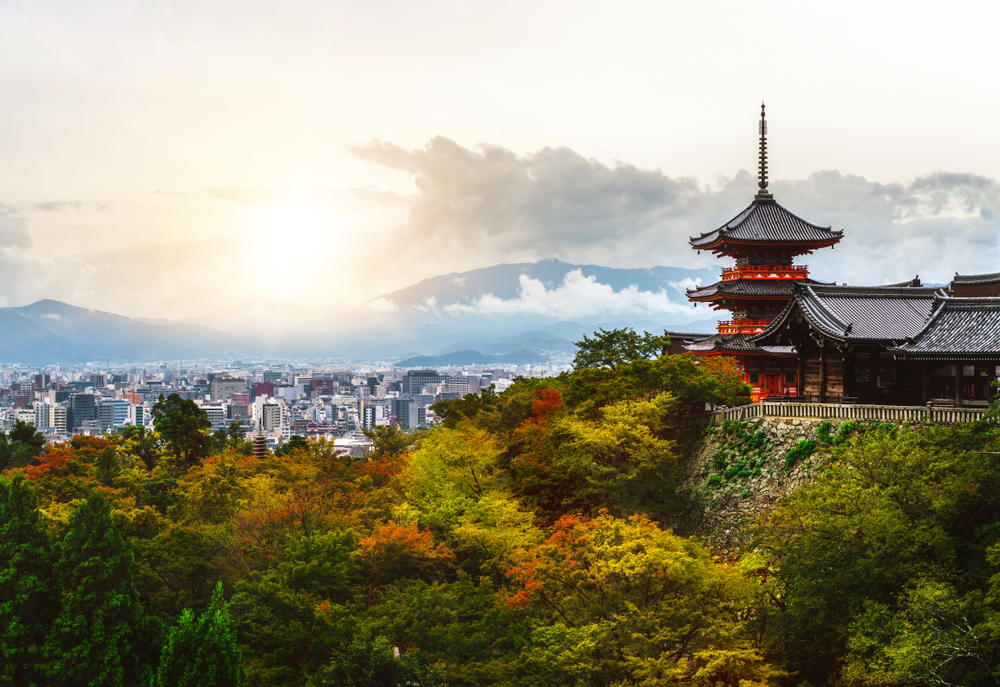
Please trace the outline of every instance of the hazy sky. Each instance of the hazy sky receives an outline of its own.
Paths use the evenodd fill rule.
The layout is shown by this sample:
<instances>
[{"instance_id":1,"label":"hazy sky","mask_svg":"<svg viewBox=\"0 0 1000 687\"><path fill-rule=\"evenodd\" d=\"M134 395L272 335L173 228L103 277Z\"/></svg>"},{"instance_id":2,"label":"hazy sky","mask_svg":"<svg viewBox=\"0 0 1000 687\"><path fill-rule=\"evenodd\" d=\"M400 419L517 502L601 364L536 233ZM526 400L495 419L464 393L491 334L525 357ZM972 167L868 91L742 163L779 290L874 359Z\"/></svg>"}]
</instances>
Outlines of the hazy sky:
<instances>
[{"instance_id":1,"label":"hazy sky","mask_svg":"<svg viewBox=\"0 0 1000 687\"><path fill-rule=\"evenodd\" d=\"M711 229L748 205L754 190L759 101L768 104L772 189L785 206L810 221L845 228L842 246L810 258L817 277L878 284L920 274L927 281L946 281L953 272L1000 271L1000 94L995 35L1000 9L996 3L747 2L365 1L18 2L0 2L0 304L21 305L45 296L134 316L175 318L224 314L276 319L337 313L425 277L498 263L551 257L623 267L708 265L687 247L687 236Z\"/></svg>"}]
</instances>

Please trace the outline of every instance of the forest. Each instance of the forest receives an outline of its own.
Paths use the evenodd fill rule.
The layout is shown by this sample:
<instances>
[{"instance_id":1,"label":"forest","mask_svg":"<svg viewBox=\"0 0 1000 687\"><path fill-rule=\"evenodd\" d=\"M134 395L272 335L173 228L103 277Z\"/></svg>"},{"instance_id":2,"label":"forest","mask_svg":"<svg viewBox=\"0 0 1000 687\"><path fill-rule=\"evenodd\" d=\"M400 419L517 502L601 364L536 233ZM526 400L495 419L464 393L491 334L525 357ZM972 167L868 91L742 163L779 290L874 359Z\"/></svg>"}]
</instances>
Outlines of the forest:
<instances>
[{"instance_id":1,"label":"forest","mask_svg":"<svg viewBox=\"0 0 1000 687\"><path fill-rule=\"evenodd\" d=\"M668 524L680 505L674 486L701 433L683 420L706 404L736 404L747 393L731 360L656 355L657 343L602 334L584 342L574 371L555 378L521 379L501 394L488 391L435 405L441 424L415 433L384 425L369 432L375 448L366 459L352 460L322 441L297 440L260 459L237 425L213 435L195 403L172 396L155 404L155 432L138 429L47 446L30 425L19 424L0 439L0 682L15 685L154 685L547 687L839 685L988 685L1000 682L1000 448L995 412L981 423L952 426L866 425L824 438L830 458L803 487L745 526L752 536L740 551L713 552L699 532L673 531Z\"/></svg>"}]
</instances>

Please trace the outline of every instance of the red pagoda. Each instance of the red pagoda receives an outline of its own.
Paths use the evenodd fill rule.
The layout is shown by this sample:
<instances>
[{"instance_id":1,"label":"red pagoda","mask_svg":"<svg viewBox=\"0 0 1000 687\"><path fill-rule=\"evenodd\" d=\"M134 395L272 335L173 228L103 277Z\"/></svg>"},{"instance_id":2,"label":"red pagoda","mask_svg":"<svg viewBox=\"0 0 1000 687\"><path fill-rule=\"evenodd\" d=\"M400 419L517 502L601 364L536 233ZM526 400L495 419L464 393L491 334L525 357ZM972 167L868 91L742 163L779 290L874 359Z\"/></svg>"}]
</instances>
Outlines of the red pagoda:
<instances>
[{"instance_id":1,"label":"red pagoda","mask_svg":"<svg viewBox=\"0 0 1000 687\"><path fill-rule=\"evenodd\" d=\"M760 126L759 190L750 205L733 219L717 229L690 239L692 248L736 259L735 266L723 269L720 282L687 291L689 301L707 303L713 308L731 311L731 318L718 324L718 334L687 342L684 348L696 355L725 355L737 359L744 372L744 380L753 387L752 400L756 402L765 397L796 396L798 374L797 357L792 348L781 346L759 347L749 340L750 336L761 333L788 304L795 284L820 284L808 277L808 266L792 264L794 258L838 243L844 233L812 224L796 216L777 203L767 189L766 119L762 103Z\"/></svg>"}]
</instances>

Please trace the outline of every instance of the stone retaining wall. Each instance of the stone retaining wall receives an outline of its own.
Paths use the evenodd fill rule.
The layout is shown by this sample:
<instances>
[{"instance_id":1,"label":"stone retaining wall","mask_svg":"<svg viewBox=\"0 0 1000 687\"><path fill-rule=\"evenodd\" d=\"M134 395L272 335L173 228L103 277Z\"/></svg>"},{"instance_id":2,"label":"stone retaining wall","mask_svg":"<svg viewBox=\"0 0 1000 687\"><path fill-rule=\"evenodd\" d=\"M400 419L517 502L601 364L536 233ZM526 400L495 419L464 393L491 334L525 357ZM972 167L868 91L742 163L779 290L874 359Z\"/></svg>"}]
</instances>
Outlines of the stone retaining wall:
<instances>
[{"instance_id":1,"label":"stone retaining wall","mask_svg":"<svg viewBox=\"0 0 1000 687\"><path fill-rule=\"evenodd\" d=\"M724 427L705 428L702 443L688 464L677 492L686 505L670 524L680 534L699 537L716 549L724 550L744 541L746 537L743 526L756 515L768 509L785 494L811 481L815 471L830 460L830 448L817 441L816 431L822 420L758 417L739 423L751 431L762 430L769 446L758 474L729 480L728 484L711 485L709 481L713 474L722 476L714 458L728 447L732 450L732 443L724 438ZM809 457L786 469L786 456L801 440L816 440L816 451ZM833 435L842 422L833 420L829 431Z\"/></svg>"}]
</instances>

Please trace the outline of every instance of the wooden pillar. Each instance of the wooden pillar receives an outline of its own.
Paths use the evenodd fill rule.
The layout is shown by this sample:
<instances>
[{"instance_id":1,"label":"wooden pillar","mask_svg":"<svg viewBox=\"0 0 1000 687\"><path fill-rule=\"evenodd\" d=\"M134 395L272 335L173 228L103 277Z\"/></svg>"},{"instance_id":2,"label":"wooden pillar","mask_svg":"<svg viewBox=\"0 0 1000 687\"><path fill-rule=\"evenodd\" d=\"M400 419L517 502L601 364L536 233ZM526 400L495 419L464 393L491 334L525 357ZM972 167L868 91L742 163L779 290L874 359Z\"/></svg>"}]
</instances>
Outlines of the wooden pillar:
<instances>
[{"instance_id":1,"label":"wooden pillar","mask_svg":"<svg viewBox=\"0 0 1000 687\"><path fill-rule=\"evenodd\" d=\"M820 369L819 392L819 403L825 403L826 395L826 341L825 338L820 348Z\"/></svg>"},{"instance_id":2,"label":"wooden pillar","mask_svg":"<svg viewBox=\"0 0 1000 687\"><path fill-rule=\"evenodd\" d=\"M926 403L931 400L931 364L928 360L921 363L922 379L922 403Z\"/></svg>"},{"instance_id":3,"label":"wooden pillar","mask_svg":"<svg viewBox=\"0 0 1000 687\"><path fill-rule=\"evenodd\" d=\"M799 347L799 354L797 358L797 399L802 401L805 389L804 378L804 365L802 349L803 347Z\"/></svg>"},{"instance_id":4,"label":"wooden pillar","mask_svg":"<svg viewBox=\"0 0 1000 687\"><path fill-rule=\"evenodd\" d=\"M962 406L962 391L963 367L960 361L956 361L955 390L955 404L956 408Z\"/></svg>"}]
</instances>

